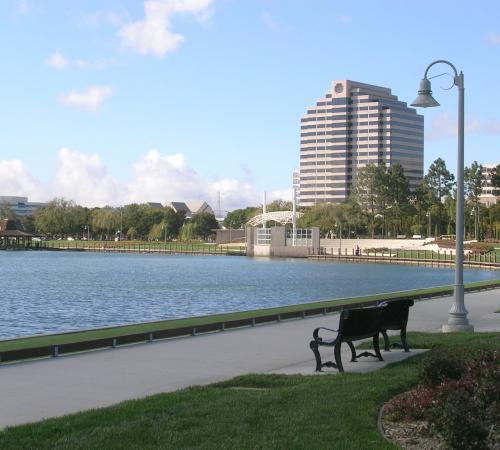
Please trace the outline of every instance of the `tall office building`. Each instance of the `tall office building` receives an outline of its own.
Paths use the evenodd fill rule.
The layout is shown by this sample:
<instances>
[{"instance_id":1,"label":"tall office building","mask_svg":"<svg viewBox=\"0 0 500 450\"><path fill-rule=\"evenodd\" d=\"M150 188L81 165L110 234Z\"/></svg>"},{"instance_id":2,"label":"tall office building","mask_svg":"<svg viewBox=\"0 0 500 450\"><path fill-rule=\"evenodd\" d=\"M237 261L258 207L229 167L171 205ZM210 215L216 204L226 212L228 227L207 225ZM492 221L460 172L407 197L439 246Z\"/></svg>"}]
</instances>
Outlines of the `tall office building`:
<instances>
[{"instance_id":1,"label":"tall office building","mask_svg":"<svg viewBox=\"0 0 500 450\"><path fill-rule=\"evenodd\" d=\"M423 117L392 94L390 89L347 80L334 80L326 96L318 100L301 119L300 172L300 206L310 206L322 202L341 203L346 201L356 182L358 170L370 163L378 164L385 163L388 167L397 163L402 166L412 189L416 188L423 178L424 128Z\"/></svg>"},{"instance_id":2,"label":"tall office building","mask_svg":"<svg viewBox=\"0 0 500 450\"><path fill-rule=\"evenodd\" d=\"M499 164L482 164L482 170L483 184L482 191L480 197L480 202L487 206L496 205L498 197L495 193L496 189L493 187L491 178L493 173L496 169Z\"/></svg>"}]
</instances>

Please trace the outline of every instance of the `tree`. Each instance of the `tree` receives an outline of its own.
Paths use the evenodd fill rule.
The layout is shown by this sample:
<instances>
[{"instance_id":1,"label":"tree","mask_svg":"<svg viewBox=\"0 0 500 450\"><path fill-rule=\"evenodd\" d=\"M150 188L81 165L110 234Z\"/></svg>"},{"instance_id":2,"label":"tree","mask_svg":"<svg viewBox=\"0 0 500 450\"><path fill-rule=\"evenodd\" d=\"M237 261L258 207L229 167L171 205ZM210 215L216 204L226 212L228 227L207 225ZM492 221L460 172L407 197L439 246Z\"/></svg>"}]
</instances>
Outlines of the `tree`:
<instances>
[{"instance_id":1,"label":"tree","mask_svg":"<svg viewBox=\"0 0 500 450\"><path fill-rule=\"evenodd\" d=\"M112 234L117 232L119 230L121 219L120 211L118 209L108 206L102 208L95 208L92 212L92 230L105 236L106 241L110 239Z\"/></svg>"},{"instance_id":2,"label":"tree","mask_svg":"<svg viewBox=\"0 0 500 450\"><path fill-rule=\"evenodd\" d=\"M89 210L74 203L73 201L62 198L55 198L48 203L45 207L38 210L34 216L34 224L38 232L45 235L55 235L59 236L76 235L80 233L83 225L89 222Z\"/></svg>"},{"instance_id":3,"label":"tree","mask_svg":"<svg viewBox=\"0 0 500 450\"><path fill-rule=\"evenodd\" d=\"M171 207L164 207L162 213L163 215L161 223L163 230L164 235L168 239L176 238L179 234L180 230L183 225L185 221L185 215L183 211L175 212Z\"/></svg>"},{"instance_id":4,"label":"tree","mask_svg":"<svg viewBox=\"0 0 500 450\"><path fill-rule=\"evenodd\" d=\"M403 230L403 216L405 212L409 210L410 188L408 178L405 176L403 167L397 163L388 168L385 178L387 187L384 191L389 210L389 216L393 219L394 233L396 236Z\"/></svg>"},{"instance_id":5,"label":"tree","mask_svg":"<svg viewBox=\"0 0 500 450\"><path fill-rule=\"evenodd\" d=\"M328 203L320 203L309 208L304 212L303 216L298 219L298 226L301 228L319 227L321 235L326 236L331 232L342 219L341 213L342 213L341 205Z\"/></svg>"},{"instance_id":6,"label":"tree","mask_svg":"<svg viewBox=\"0 0 500 450\"><path fill-rule=\"evenodd\" d=\"M455 177L447 170L445 161L439 157L430 166L427 174L424 178L430 190L435 196L440 204L444 197L450 195L454 184Z\"/></svg>"},{"instance_id":7,"label":"tree","mask_svg":"<svg viewBox=\"0 0 500 450\"><path fill-rule=\"evenodd\" d=\"M491 184L494 189L494 195L500 195L500 164L499 164L492 170L491 177Z\"/></svg>"},{"instance_id":8,"label":"tree","mask_svg":"<svg viewBox=\"0 0 500 450\"><path fill-rule=\"evenodd\" d=\"M7 204L1 203L0 206L0 219L12 219L16 218L16 216L9 205Z\"/></svg>"},{"instance_id":9,"label":"tree","mask_svg":"<svg viewBox=\"0 0 500 450\"><path fill-rule=\"evenodd\" d=\"M473 209L474 221L474 237L477 241L479 237L479 201L483 186L483 166L474 161L471 166L464 169L464 182L465 194Z\"/></svg>"},{"instance_id":10,"label":"tree","mask_svg":"<svg viewBox=\"0 0 500 450\"><path fill-rule=\"evenodd\" d=\"M266 212L287 211L291 211L293 207L292 203L291 201L287 201L280 199L276 200L275 200L269 204L266 205Z\"/></svg>"},{"instance_id":11,"label":"tree","mask_svg":"<svg viewBox=\"0 0 500 450\"><path fill-rule=\"evenodd\" d=\"M443 230L445 225L448 230L450 226L449 216L447 217L443 202L444 198L449 196L452 194L455 183L454 175L449 172L443 159L439 158L430 165L427 175L423 178L432 197L432 202L436 217L435 225L437 234L440 234Z\"/></svg>"},{"instance_id":12,"label":"tree","mask_svg":"<svg viewBox=\"0 0 500 450\"><path fill-rule=\"evenodd\" d=\"M247 207L243 209L237 209L228 213L223 223L224 227L227 228L237 229L244 228L245 224L253 217L261 213L261 209L257 207Z\"/></svg>"},{"instance_id":13,"label":"tree","mask_svg":"<svg viewBox=\"0 0 500 450\"><path fill-rule=\"evenodd\" d=\"M375 217L380 211L385 219L387 203L387 185L385 164L378 166L371 163L359 170L354 194L356 199L368 214L370 219L370 232L373 239L375 235Z\"/></svg>"},{"instance_id":14,"label":"tree","mask_svg":"<svg viewBox=\"0 0 500 450\"><path fill-rule=\"evenodd\" d=\"M206 212L197 214L189 221L184 224L180 232L181 238L183 240L199 239L206 240L215 233L213 230L218 229L218 223L214 215L215 214L207 213Z\"/></svg>"}]
</instances>

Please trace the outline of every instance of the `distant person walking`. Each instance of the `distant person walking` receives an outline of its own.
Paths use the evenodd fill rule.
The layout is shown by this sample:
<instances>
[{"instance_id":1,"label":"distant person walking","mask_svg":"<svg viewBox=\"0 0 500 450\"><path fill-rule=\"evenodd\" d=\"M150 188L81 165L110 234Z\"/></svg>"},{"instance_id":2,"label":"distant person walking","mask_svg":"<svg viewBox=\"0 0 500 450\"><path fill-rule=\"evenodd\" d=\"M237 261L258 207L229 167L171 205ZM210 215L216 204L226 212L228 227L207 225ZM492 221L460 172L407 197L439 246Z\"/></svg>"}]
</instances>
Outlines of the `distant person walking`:
<instances>
[{"instance_id":1,"label":"distant person walking","mask_svg":"<svg viewBox=\"0 0 500 450\"><path fill-rule=\"evenodd\" d=\"M355 254L356 256L360 256L360 249L359 245L356 245Z\"/></svg>"}]
</instances>

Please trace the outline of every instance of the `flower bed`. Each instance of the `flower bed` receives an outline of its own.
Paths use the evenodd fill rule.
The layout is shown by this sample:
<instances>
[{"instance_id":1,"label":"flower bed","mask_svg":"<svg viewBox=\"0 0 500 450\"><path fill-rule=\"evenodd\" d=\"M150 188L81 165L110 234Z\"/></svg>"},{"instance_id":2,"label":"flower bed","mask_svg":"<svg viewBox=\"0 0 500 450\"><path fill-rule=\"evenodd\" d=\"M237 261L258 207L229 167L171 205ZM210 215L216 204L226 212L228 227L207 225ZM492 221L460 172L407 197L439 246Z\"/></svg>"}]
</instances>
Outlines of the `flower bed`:
<instances>
[{"instance_id":1,"label":"flower bed","mask_svg":"<svg viewBox=\"0 0 500 450\"><path fill-rule=\"evenodd\" d=\"M455 348L435 352L425 361L419 375L419 384L415 388L395 397L385 406L383 420L387 435L405 448L427 448L425 442L430 439L434 442L430 448L436 448L436 438L442 448L478 450L500 449L500 355L497 351L486 349L478 351L465 348Z\"/></svg>"}]
</instances>

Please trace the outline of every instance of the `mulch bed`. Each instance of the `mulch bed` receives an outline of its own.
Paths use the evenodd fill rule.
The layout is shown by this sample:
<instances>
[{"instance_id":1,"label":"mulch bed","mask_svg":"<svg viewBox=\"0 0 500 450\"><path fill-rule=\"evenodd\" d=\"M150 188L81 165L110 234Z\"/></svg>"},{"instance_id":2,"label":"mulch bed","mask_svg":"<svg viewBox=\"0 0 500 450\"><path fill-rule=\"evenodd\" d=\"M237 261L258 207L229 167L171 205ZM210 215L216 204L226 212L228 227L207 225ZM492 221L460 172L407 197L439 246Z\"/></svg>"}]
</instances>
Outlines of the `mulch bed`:
<instances>
[{"instance_id":1,"label":"mulch bed","mask_svg":"<svg viewBox=\"0 0 500 450\"><path fill-rule=\"evenodd\" d=\"M395 422L387 420L384 413L385 406L391 402L390 400L387 404L382 407L379 422L379 430L387 440L399 446L405 450L439 450L446 449L440 438L430 433L428 425L426 421L401 422Z\"/></svg>"}]
</instances>

